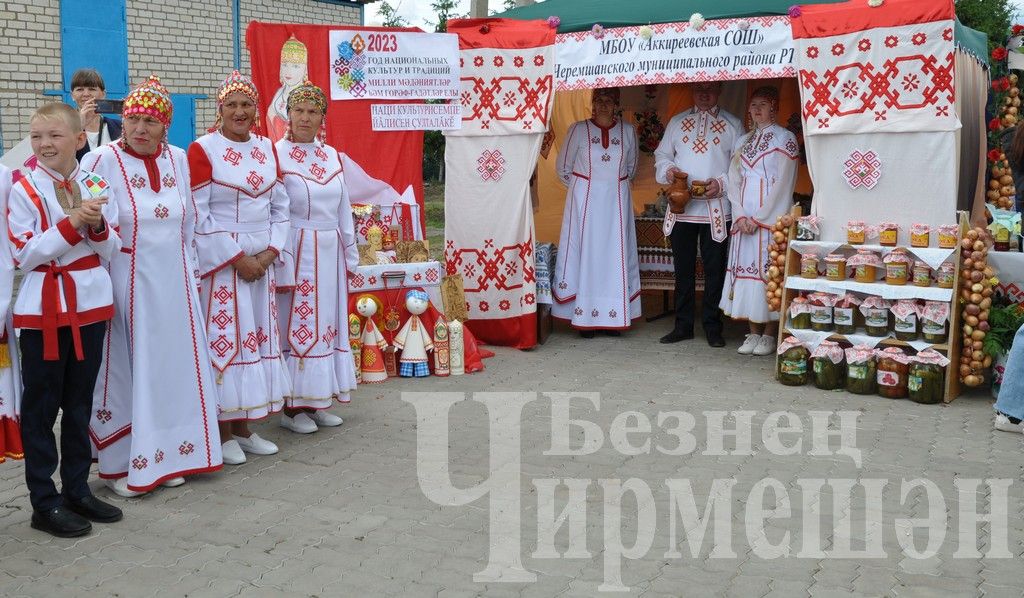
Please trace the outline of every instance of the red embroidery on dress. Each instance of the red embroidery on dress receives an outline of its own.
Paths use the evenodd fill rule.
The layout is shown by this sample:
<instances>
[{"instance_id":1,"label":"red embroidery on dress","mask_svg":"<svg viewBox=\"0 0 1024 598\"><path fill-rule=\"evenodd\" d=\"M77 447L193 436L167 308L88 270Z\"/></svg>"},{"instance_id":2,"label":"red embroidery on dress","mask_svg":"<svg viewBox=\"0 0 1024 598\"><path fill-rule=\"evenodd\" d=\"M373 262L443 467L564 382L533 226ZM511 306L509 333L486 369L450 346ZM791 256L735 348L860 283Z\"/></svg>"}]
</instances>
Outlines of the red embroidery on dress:
<instances>
[{"instance_id":1,"label":"red embroidery on dress","mask_svg":"<svg viewBox=\"0 0 1024 598\"><path fill-rule=\"evenodd\" d=\"M130 180L130 183L134 188L139 189L143 188L147 183L145 178L136 173L132 177Z\"/></svg>"},{"instance_id":2,"label":"red embroidery on dress","mask_svg":"<svg viewBox=\"0 0 1024 598\"><path fill-rule=\"evenodd\" d=\"M682 120L682 130L686 132L692 132L695 126L695 122L689 118L687 118Z\"/></svg>"},{"instance_id":3,"label":"red embroidery on dress","mask_svg":"<svg viewBox=\"0 0 1024 598\"><path fill-rule=\"evenodd\" d=\"M713 133L722 134L726 131L726 127L727 123L723 120L716 120L711 126L710 128Z\"/></svg>"},{"instance_id":4,"label":"red embroidery on dress","mask_svg":"<svg viewBox=\"0 0 1024 598\"><path fill-rule=\"evenodd\" d=\"M320 180L326 172L326 169L319 164L315 163L310 166L310 172L316 179Z\"/></svg>"},{"instance_id":5,"label":"red embroidery on dress","mask_svg":"<svg viewBox=\"0 0 1024 598\"><path fill-rule=\"evenodd\" d=\"M162 180L163 186L166 188L172 188L176 186L176 181L173 175L169 174L165 174Z\"/></svg>"},{"instance_id":6,"label":"red embroidery on dress","mask_svg":"<svg viewBox=\"0 0 1024 598\"><path fill-rule=\"evenodd\" d=\"M845 45L841 43L837 43L832 46L832 54L835 56L841 56L845 51Z\"/></svg>"},{"instance_id":7,"label":"red embroidery on dress","mask_svg":"<svg viewBox=\"0 0 1024 598\"><path fill-rule=\"evenodd\" d=\"M485 312L489 311L489 305L487 301L480 301L478 305L479 309L481 312Z\"/></svg>"},{"instance_id":8,"label":"red embroidery on dress","mask_svg":"<svg viewBox=\"0 0 1024 598\"><path fill-rule=\"evenodd\" d=\"M264 345L269 339L269 338L262 327L258 327L255 332L256 338L259 345ZM274 321L276 321L276 308L272 308L272 313L274 316ZM276 306L276 302L273 304L271 304Z\"/></svg>"},{"instance_id":9,"label":"red embroidery on dress","mask_svg":"<svg viewBox=\"0 0 1024 598\"><path fill-rule=\"evenodd\" d=\"M308 318L315 313L315 310L310 306L308 302L304 300L298 306L294 308L294 313L299 316L300 319L304 320Z\"/></svg>"},{"instance_id":10,"label":"red embroidery on dress","mask_svg":"<svg viewBox=\"0 0 1024 598\"><path fill-rule=\"evenodd\" d=\"M534 58L534 65L540 67L538 66L543 66L545 60L543 55L536 55Z\"/></svg>"},{"instance_id":11,"label":"red embroidery on dress","mask_svg":"<svg viewBox=\"0 0 1024 598\"><path fill-rule=\"evenodd\" d=\"M516 55L513 59L513 63L515 67L522 67L524 64L524 58L521 56Z\"/></svg>"},{"instance_id":12,"label":"red embroidery on dress","mask_svg":"<svg viewBox=\"0 0 1024 598\"><path fill-rule=\"evenodd\" d=\"M296 341L300 345L304 344L314 337L314 335L308 327L303 323L299 328L293 331L291 335Z\"/></svg>"},{"instance_id":13,"label":"red embroidery on dress","mask_svg":"<svg viewBox=\"0 0 1024 598\"><path fill-rule=\"evenodd\" d=\"M580 316L584 313L583 312L582 308L578 307L577 306L574 310L574 314L578 316Z\"/></svg>"},{"instance_id":14,"label":"red embroidery on dress","mask_svg":"<svg viewBox=\"0 0 1024 598\"><path fill-rule=\"evenodd\" d=\"M870 39L863 39L858 42L858 50L861 52L866 52L870 50L872 46Z\"/></svg>"},{"instance_id":15,"label":"red embroidery on dress","mask_svg":"<svg viewBox=\"0 0 1024 598\"><path fill-rule=\"evenodd\" d=\"M304 160L307 155L307 151L302 148L294 145L289 153L289 157L293 159L296 162L300 164L304 163Z\"/></svg>"},{"instance_id":16,"label":"red embroidery on dress","mask_svg":"<svg viewBox=\"0 0 1024 598\"><path fill-rule=\"evenodd\" d=\"M311 284L308 279L303 279L296 287L296 289L302 296L307 297L315 291L315 286Z\"/></svg>"},{"instance_id":17,"label":"red embroidery on dress","mask_svg":"<svg viewBox=\"0 0 1024 598\"><path fill-rule=\"evenodd\" d=\"M477 170L483 180L496 182L500 180L505 172L505 159L499 150L484 150L482 154L478 157L478 165Z\"/></svg>"},{"instance_id":18,"label":"red embroidery on dress","mask_svg":"<svg viewBox=\"0 0 1024 598\"><path fill-rule=\"evenodd\" d=\"M226 310L222 309L209 319L221 330L225 330L234 320L233 316Z\"/></svg>"},{"instance_id":19,"label":"red embroidery on dress","mask_svg":"<svg viewBox=\"0 0 1024 598\"><path fill-rule=\"evenodd\" d=\"M103 423L109 422L112 418L112 414L109 410L105 409L98 409L96 412L96 416L99 421Z\"/></svg>"},{"instance_id":20,"label":"red embroidery on dress","mask_svg":"<svg viewBox=\"0 0 1024 598\"><path fill-rule=\"evenodd\" d=\"M702 154L706 152L708 148L707 141L703 138L699 138L694 141L693 146L693 151L698 154Z\"/></svg>"},{"instance_id":21,"label":"red embroidery on dress","mask_svg":"<svg viewBox=\"0 0 1024 598\"><path fill-rule=\"evenodd\" d=\"M158 204L154 209L155 216L159 219L166 219L169 215L169 209L162 204Z\"/></svg>"},{"instance_id":22,"label":"red embroidery on dress","mask_svg":"<svg viewBox=\"0 0 1024 598\"><path fill-rule=\"evenodd\" d=\"M886 37L885 42L886 47L891 48L895 48L898 44L898 36L891 35Z\"/></svg>"},{"instance_id":23,"label":"red embroidery on dress","mask_svg":"<svg viewBox=\"0 0 1024 598\"><path fill-rule=\"evenodd\" d=\"M352 286L356 288L361 288L364 284L365 280L363 274L356 274L351 280Z\"/></svg>"},{"instance_id":24,"label":"red embroidery on dress","mask_svg":"<svg viewBox=\"0 0 1024 598\"><path fill-rule=\"evenodd\" d=\"M249 351L254 353L257 352L259 343L257 338L255 332L251 331L247 335L245 341L242 342L242 346L250 350Z\"/></svg>"},{"instance_id":25,"label":"red embroidery on dress","mask_svg":"<svg viewBox=\"0 0 1024 598\"><path fill-rule=\"evenodd\" d=\"M139 455L132 460L132 464L133 468L137 470L141 470L145 469L148 465L148 459L141 455Z\"/></svg>"},{"instance_id":26,"label":"red embroidery on dress","mask_svg":"<svg viewBox=\"0 0 1024 598\"><path fill-rule=\"evenodd\" d=\"M178 448L180 455L185 456L191 454L194 450L194 445L188 441L184 441Z\"/></svg>"},{"instance_id":27,"label":"red embroidery on dress","mask_svg":"<svg viewBox=\"0 0 1024 598\"><path fill-rule=\"evenodd\" d=\"M254 191L258 190L264 181L263 177L254 171L251 171L245 181L252 187Z\"/></svg>"},{"instance_id":28,"label":"red embroidery on dress","mask_svg":"<svg viewBox=\"0 0 1024 598\"><path fill-rule=\"evenodd\" d=\"M229 341L225 335L219 335L217 339L210 343L210 347L217 355L219 357L223 358L233 352L235 347L233 342Z\"/></svg>"},{"instance_id":29,"label":"red embroidery on dress","mask_svg":"<svg viewBox=\"0 0 1024 598\"><path fill-rule=\"evenodd\" d=\"M503 299L499 301L499 305L498 306L500 310L504 311L508 311L510 308L510 303L507 299Z\"/></svg>"},{"instance_id":30,"label":"red embroidery on dress","mask_svg":"<svg viewBox=\"0 0 1024 598\"><path fill-rule=\"evenodd\" d=\"M599 316L599 311L596 309L592 309L591 313L591 317L596 318Z\"/></svg>"},{"instance_id":31,"label":"red embroidery on dress","mask_svg":"<svg viewBox=\"0 0 1024 598\"><path fill-rule=\"evenodd\" d=\"M332 327L328 326L325 333L321 337L324 342L328 345L331 345L338 336L338 331Z\"/></svg>"},{"instance_id":32,"label":"red embroidery on dress","mask_svg":"<svg viewBox=\"0 0 1024 598\"><path fill-rule=\"evenodd\" d=\"M327 153L320 147L316 147L314 154L318 159L322 161L326 161L328 157Z\"/></svg>"},{"instance_id":33,"label":"red embroidery on dress","mask_svg":"<svg viewBox=\"0 0 1024 598\"><path fill-rule=\"evenodd\" d=\"M225 162L229 163L233 166L238 166L240 163L242 158L242 154L234 149L235 148L228 147L225 152L222 158Z\"/></svg>"},{"instance_id":34,"label":"red embroidery on dress","mask_svg":"<svg viewBox=\"0 0 1024 598\"><path fill-rule=\"evenodd\" d=\"M616 318L617 316L617 311L613 309L608 312L609 317L612 318Z\"/></svg>"},{"instance_id":35,"label":"red embroidery on dress","mask_svg":"<svg viewBox=\"0 0 1024 598\"><path fill-rule=\"evenodd\" d=\"M924 33L916 33L911 39L912 43L917 46L923 45L927 40L927 35Z\"/></svg>"},{"instance_id":36,"label":"red embroidery on dress","mask_svg":"<svg viewBox=\"0 0 1024 598\"><path fill-rule=\"evenodd\" d=\"M158 449L155 453L154 456L154 462L158 464L162 462L163 461L165 456L163 452L163 451Z\"/></svg>"},{"instance_id":37,"label":"red embroidery on dress","mask_svg":"<svg viewBox=\"0 0 1024 598\"><path fill-rule=\"evenodd\" d=\"M811 59L816 59L819 55L819 49L815 46L809 46L806 50L806 56Z\"/></svg>"},{"instance_id":38,"label":"red embroidery on dress","mask_svg":"<svg viewBox=\"0 0 1024 598\"><path fill-rule=\"evenodd\" d=\"M265 153L261 151L258 147L254 147L249 155L261 165L265 165L267 157Z\"/></svg>"},{"instance_id":39,"label":"red embroidery on dress","mask_svg":"<svg viewBox=\"0 0 1024 598\"><path fill-rule=\"evenodd\" d=\"M225 285L221 285L212 295L213 298L217 299L219 303L223 304L227 304L234 296L233 292L229 291Z\"/></svg>"},{"instance_id":40,"label":"red embroidery on dress","mask_svg":"<svg viewBox=\"0 0 1024 598\"><path fill-rule=\"evenodd\" d=\"M534 304L535 300L535 295L532 293L527 293L524 297L525 302L529 305L530 305Z\"/></svg>"}]
</instances>

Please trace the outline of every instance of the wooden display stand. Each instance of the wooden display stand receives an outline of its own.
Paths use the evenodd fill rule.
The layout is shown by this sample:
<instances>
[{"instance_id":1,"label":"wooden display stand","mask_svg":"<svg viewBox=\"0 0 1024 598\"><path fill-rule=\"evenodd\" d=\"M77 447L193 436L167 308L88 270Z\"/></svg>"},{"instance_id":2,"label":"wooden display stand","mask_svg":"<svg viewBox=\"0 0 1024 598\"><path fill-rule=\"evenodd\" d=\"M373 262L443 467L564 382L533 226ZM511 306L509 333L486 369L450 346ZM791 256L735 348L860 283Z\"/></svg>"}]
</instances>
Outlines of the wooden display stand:
<instances>
[{"instance_id":1,"label":"wooden display stand","mask_svg":"<svg viewBox=\"0 0 1024 598\"><path fill-rule=\"evenodd\" d=\"M944 354L950 362L946 369L944 403L949 403L961 393L959 369L961 345L961 311L959 304L960 274L961 265L959 243L952 253L955 267L955 277L950 299L951 305L948 335L945 343L932 345L932 348ZM799 207L794 207L791 213L794 222L788 233L787 253L785 263L785 275L780 313L780 321L777 341L780 345L784 338L793 335L787 327L789 304L799 294L800 290L789 288L788 282L791 277L799 278L801 254L791 247L796 235L796 219L801 215ZM893 338L885 338L877 344L882 347L890 347L911 348L909 343ZM959 212L960 239L964 238L965 234L970 228L966 212ZM846 336L839 334L832 334L827 340L839 342L848 342ZM889 286L883 281L873 283L882 287ZM840 247L864 247L855 245L841 245ZM778 372L778 355L776 355L776 372Z\"/></svg>"}]
</instances>

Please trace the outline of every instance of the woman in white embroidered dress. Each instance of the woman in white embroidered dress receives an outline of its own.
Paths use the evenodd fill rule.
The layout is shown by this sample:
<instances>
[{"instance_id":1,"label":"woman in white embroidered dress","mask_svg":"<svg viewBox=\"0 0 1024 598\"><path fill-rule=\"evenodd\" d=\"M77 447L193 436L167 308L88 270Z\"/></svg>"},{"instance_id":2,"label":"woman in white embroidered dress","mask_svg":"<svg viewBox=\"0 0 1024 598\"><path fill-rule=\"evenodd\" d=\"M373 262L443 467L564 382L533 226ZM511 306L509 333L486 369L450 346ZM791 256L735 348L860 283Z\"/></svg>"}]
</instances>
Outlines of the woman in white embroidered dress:
<instances>
[{"instance_id":1,"label":"woman in white embroidered dress","mask_svg":"<svg viewBox=\"0 0 1024 598\"><path fill-rule=\"evenodd\" d=\"M738 320L747 320L750 331L738 352L742 354L767 355L774 353L779 313L769 311L765 295L771 228L777 218L790 210L797 172L798 145L794 134L776 123L780 95L775 88L764 86L755 90L750 100L749 113L753 122L753 130L739 139L733 153L726 186L731 204L733 221L725 283L720 306L726 315Z\"/></svg>"},{"instance_id":2,"label":"woman in white embroidered dress","mask_svg":"<svg viewBox=\"0 0 1024 598\"><path fill-rule=\"evenodd\" d=\"M242 464L246 459L244 452L262 455L275 454L279 447L250 431L248 423L278 412L291 392L287 371L282 361L275 292L275 265L288 240L289 226L288 197L281 179L275 148L269 139L251 132L258 127L258 94L252 81L235 70L223 83L218 93L218 120L211 132L191 144L187 152L196 204L208 205L209 216L196 232L197 249L211 361L217 373L220 429L225 464Z\"/></svg>"},{"instance_id":3,"label":"woman in white embroidered dress","mask_svg":"<svg viewBox=\"0 0 1024 598\"><path fill-rule=\"evenodd\" d=\"M199 212L192 200L186 152L165 142L172 115L171 96L155 76L150 78L125 97L123 111L124 134L121 140L94 150L82 159L83 166L108 180L110 201L117 201L118 221L113 223L125 246L111 258L109 266L114 292L115 308L94 393L90 435L98 453L99 474L113 491L124 497L138 496L157 487L184 484L183 476L221 469L221 444L216 428L217 408L216 385L209 358L191 247Z\"/></svg>"},{"instance_id":4,"label":"woman in white embroidered dress","mask_svg":"<svg viewBox=\"0 0 1024 598\"><path fill-rule=\"evenodd\" d=\"M559 244L559 253L552 282L552 294L556 301L552 308L554 317L568 321L585 338L592 338L596 329L616 337L641 315L639 267L630 184L636 170L638 141L633 126L615 117L619 96L617 88L595 89L593 96L593 119L576 122L569 129L557 160L558 175L569 188L565 204Z\"/></svg>"},{"instance_id":5,"label":"woman in white embroidered dress","mask_svg":"<svg viewBox=\"0 0 1024 598\"><path fill-rule=\"evenodd\" d=\"M359 261L352 214L341 160L338 152L323 141L327 97L319 87L307 82L292 91L288 97L289 130L286 138L276 142L284 183L290 199L291 233L278 286L278 301L285 361L292 381L292 394L287 398L280 426L301 433L315 432L319 426L336 426L344 423L341 418L326 411L336 401L349 403L349 392L357 386L348 336L347 277L355 271Z\"/></svg>"}]
</instances>

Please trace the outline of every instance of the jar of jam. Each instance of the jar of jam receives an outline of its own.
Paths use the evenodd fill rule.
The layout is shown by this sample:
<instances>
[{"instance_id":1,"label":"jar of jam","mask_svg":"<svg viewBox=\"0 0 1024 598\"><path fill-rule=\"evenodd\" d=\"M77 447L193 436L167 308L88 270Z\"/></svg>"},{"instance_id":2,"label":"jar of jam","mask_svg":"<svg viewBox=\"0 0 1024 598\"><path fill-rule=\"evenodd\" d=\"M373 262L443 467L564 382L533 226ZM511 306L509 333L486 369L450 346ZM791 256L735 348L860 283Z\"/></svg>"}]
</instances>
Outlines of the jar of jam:
<instances>
[{"instance_id":1,"label":"jar of jam","mask_svg":"<svg viewBox=\"0 0 1024 598\"><path fill-rule=\"evenodd\" d=\"M900 348L890 347L877 352L877 366L876 371L877 391L880 396L896 399L908 397L909 358Z\"/></svg>"},{"instance_id":2,"label":"jar of jam","mask_svg":"<svg viewBox=\"0 0 1024 598\"><path fill-rule=\"evenodd\" d=\"M929 247L930 243L930 227L926 224L913 224L910 229L911 247Z\"/></svg>"},{"instance_id":3,"label":"jar of jam","mask_svg":"<svg viewBox=\"0 0 1024 598\"><path fill-rule=\"evenodd\" d=\"M808 253L801 256L801 277L807 279L814 279L818 278L818 271L817 267L818 263L818 256L812 253Z\"/></svg>"},{"instance_id":4,"label":"jar of jam","mask_svg":"<svg viewBox=\"0 0 1024 598\"><path fill-rule=\"evenodd\" d=\"M894 318L894 322L893 326L896 339L904 341L916 341L918 338L918 308L916 300L912 299L901 299L891 308Z\"/></svg>"},{"instance_id":5,"label":"jar of jam","mask_svg":"<svg viewBox=\"0 0 1024 598\"><path fill-rule=\"evenodd\" d=\"M825 256L826 278L831 281L842 281L846 279L846 272L847 258L842 254L835 253Z\"/></svg>"},{"instance_id":6,"label":"jar of jam","mask_svg":"<svg viewBox=\"0 0 1024 598\"><path fill-rule=\"evenodd\" d=\"M955 265L950 260L942 263L937 271L936 280L938 288L953 288L955 281Z\"/></svg>"},{"instance_id":7,"label":"jar of jam","mask_svg":"<svg viewBox=\"0 0 1024 598\"><path fill-rule=\"evenodd\" d=\"M942 225L938 227L938 246L941 248L955 248L958 243L958 235L959 227L956 225Z\"/></svg>"},{"instance_id":8,"label":"jar of jam","mask_svg":"<svg viewBox=\"0 0 1024 598\"><path fill-rule=\"evenodd\" d=\"M835 300L835 296L824 293L812 293L808 298L811 308L811 329L822 332L828 332L833 330L833 307Z\"/></svg>"},{"instance_id":9,"label":"jar of jam","mask_svg":"<svg viewBox=\"0 0 1024 598\"><path fill-rule=\"evenodd\" d=\"M877 269L882 263L876 252L866 249L860 249L856 254L848 260L848 264L854 268L854 277L855 281L863 283L873 283L876 281Z\"/></svg>"},{"instance_id":10,"label":"jar of jam","mask_svg":"<svg viewBox=\"0 0 1024 598\"><path fill-rule=\"evenodd\" d=\"M869 347L863 346L858 346L845 349L847 365L846 391L862 395L875 394L877 389L876 374L876 363L873 350Z\"/></svg>"},{"instance_id":11,"label":"jar of jam","mask_svg":"<svg viewBox=\"0 0 1024 598\"><path fill-rule=\"evenodd\" d=\"M909 257L903 249L895 249L884 258L884 262L886 267L886 283L890 285L901 286L907 283L909 276L909 267L910 261Z\"/></svg>"},{"instance_id":12,"label":"jar of jam","mask_svg":"<svg viewBox=\"0 0 1024 598\"><path fill-rule=\"evenodd\" d=\"M998 221L993 222L994 234L994 250L1002 252L1009 251L1010 245L1010 239L1011 233L1010 229L1005 226L997 220Z\"/></svg>"},{"instance_id":13,"label":"jar of jam","mask_svg":"<svg viewBox=\"0 0 1024 598\"><path fill-rule=\"evenodd\" d=\"M916 261L914 265L913 274L913 285L920 287L931 287L931 269L926 262L920 261Z\"/></svg>"},{"instance_id":14,"label":"jar of jam","mask_svg":"<svg viewBox=\"0 0 1024 598\"><path fill-rule=\"evenodd\" d=\"M898 242L898 234L899 228L897 224L890 222L886 222L878 224L879 236L879 244L883 246L896 246Z\"/></svg>"},{"instance_id":15,"label":"jar of jam","mask_svg":"<svg viewBox=\"0 0 1024 598\"><path fill-rule=\"evenodd\" d=\"M849 221L847 227L847 242L851 245L859 245L865 243L867 236L867 227L864 221Z\"/></svg>"},{"instance_id":16,"label":"jar of jam","mask_svg":"<svg viewBox=\"0 0 1024 598\"><path fill-rule=\"evenodd\" d=\"M921 328L923 339L928 342L934 344L943 344L947 342L948 338L948 319L950 311L950 304L945 302L937 301L926 301L921 312Z\"/></svg>"}]
</instances>

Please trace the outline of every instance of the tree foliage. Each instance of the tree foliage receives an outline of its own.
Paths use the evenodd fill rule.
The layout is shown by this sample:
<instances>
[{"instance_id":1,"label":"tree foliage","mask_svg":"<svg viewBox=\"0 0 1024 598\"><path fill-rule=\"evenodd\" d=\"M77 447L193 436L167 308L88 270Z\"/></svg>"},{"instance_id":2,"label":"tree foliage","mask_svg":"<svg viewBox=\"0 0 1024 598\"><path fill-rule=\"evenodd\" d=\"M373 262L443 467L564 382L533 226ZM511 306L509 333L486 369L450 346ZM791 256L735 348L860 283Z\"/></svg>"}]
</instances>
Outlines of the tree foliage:
<instances>
[{"instance_id":1,"label":"tree foliage","mask_svg":"<svg viewBox=\"0 0 1024 598\"><path fill-rule=\"evenodd\" d=\"M379 6L378 11L381 18L383 26L388 27L409 27L409 21L397 13L397 9L402 5L400 0L396 5L392 5L388 0L383 0Z\"/></svg>"},{"instance_id":2,"label":"tree foliage","mask_svg":"<svg viewBox=\"0 0 1024 598\"><path fill-rule=\"evenodd\" d=\"M989 50L1005 43L1016 10L1009 0L955 0L955 7L957 16L964 25L982 32L988 36Z\"/></svg>"}]
</instances>

